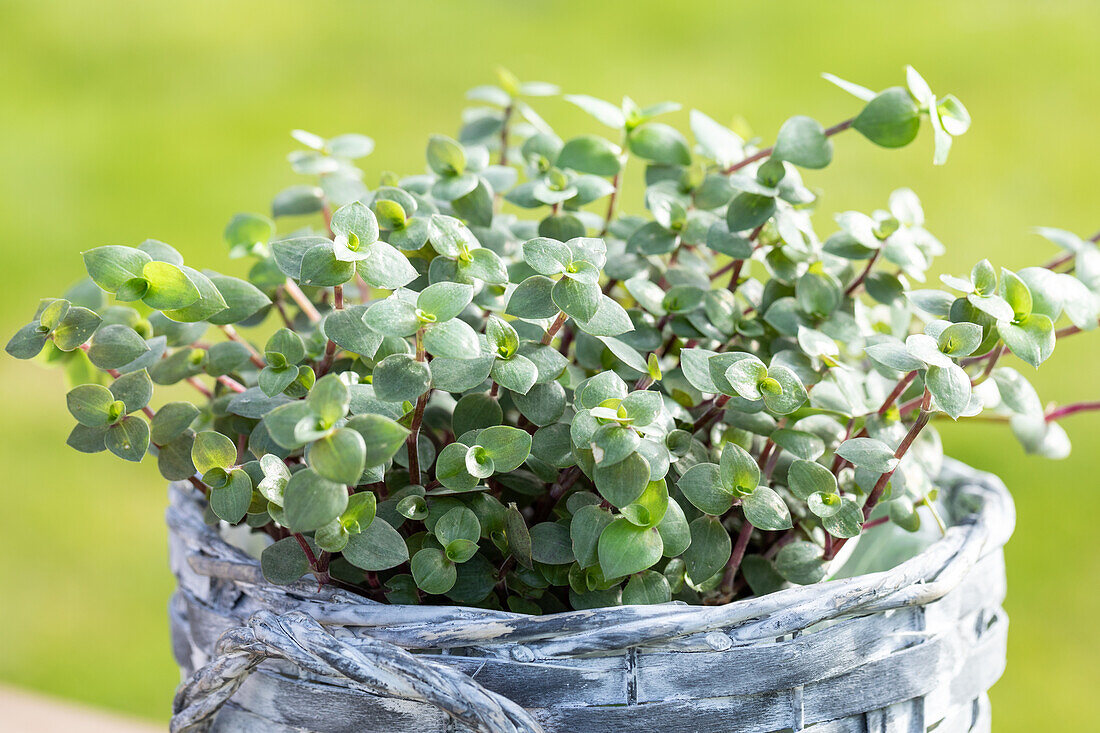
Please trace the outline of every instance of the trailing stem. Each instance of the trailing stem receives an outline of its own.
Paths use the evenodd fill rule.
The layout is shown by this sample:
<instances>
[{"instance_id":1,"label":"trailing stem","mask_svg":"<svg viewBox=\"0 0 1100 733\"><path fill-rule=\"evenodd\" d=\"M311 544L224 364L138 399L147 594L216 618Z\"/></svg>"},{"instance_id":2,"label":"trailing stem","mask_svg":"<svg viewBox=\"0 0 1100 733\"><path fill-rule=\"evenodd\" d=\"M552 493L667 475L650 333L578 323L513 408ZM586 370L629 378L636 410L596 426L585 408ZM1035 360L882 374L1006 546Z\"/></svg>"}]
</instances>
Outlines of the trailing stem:
<instances>
[{"instance_id":1,"label":"trailing stem","mask_svg":"<svg viewBox=\"0 0 1100 733\"><path fill-rule=\"evenodd\" d=\"M418 397L410 427L410 433L406 440L410 479L411 485L419 485L421 480L418 450L418 438L430 389ZM423 342L423 329L416 332L416 361L424 362L426 358Z\"/></svg>"},{"instance_id":2,"label":"trailing stem","mask_svg":"<svg viewBox=\"0 0 1100 733\"><path fill-rule=\"evenodd\" d=\"M723 599L728 600L733 594L734 583L754 527L746 518L743 523L733 547L731 555L725 567L725 572L721 584Z\"/></svg>"},{"instance_id":3,"label":"trailing stem","mask_svg":"<svg viewBox=\"0 0 1100 733\"><path fill-rule=\"evenodd\" d=\"M904 457L921 431L927 424L931 415L929 409L931 394L926 388L922 397L921 410L916 420L894 453L894 457L899 460ZM863 516L866 521L880 499L896 468L882 474L874 486L863 507ZM826 554L825 559L830 561L845 544L846 539L838 539Z\"/></svg>"},{"instance_id":4,"label":"trailing stem","mask_svg":"<svg viewBox=\"0 0 1100 733\"><path fill-rule=\"evenodd\" d=\"M1091 402L1083 402L1067 405L1053 410L1045 415L1045 420L1049 422L1074 414L1081 412L1100 410L1100 401L1093 401Z\"/></svg>"},{"instance_id":5,"label":"trailing stem","mask_svg":"<svg viewBox=\"0 0 1100 733\"><path fill-rule=\"evenodd\" d=\"M759 151L726 168L722 172L727 175L736 171L757 161L770 156L774 150L774 146ZM849 128L853 123L855 118L851 118L826 129L824 133L826 137L830 137Z\"/></svg>"},{"instance_id":6,"label":"trailing stem","mask_svg":"<svg viewBox=\"0 0 1100 733\"><path fill-rule=\"evenodd\" d=\"M253 365L262 370L267 364L256 349L247 341L241 337L232 325L222 325L218 327L229 339L245 346L249 353L249 358Z\"/></svg>"},{"instance_id":7,"label":"trailing stem","mask_svg":"<svg viewBox=\"0 0 1100 733\"><path fill-rule=\"evenodd\" d=\"M335 357L337 346L335 342L329 339L326 344L324 356L318 370L318 376L322 376L327 373L331 367ZM343 287L340 285L336 285L333 290L334 294L334 310L341 310L344 308Z\"/></svg>"},{"instance_id":8,"label":"trailing stem","mask_svg":"<svg viewBox=\"0 0 1100 733\"><path fill-rule=\"evenodd\" d=\"M285 291L294 301L312 323L318 323L321 319L321 315L315 306L300 288L294 281L287 277L284 287Z\"/></svg>"},{"instance_id":9,"label":"trailing stem","mask_svg":"<svg viewBox=\"0 0 1100 733\"><path fill-rule=\"evenodd\" d=\"M864 282L871 271L881 252L879 248L871 257L864 268L858 276L845 290L845 296L850 297Z\"/></svg>"},{"instance_id":10,"label":"trailing stem","mask_svg":"<svg viewBox=\"0 0 1100 733\"><path fill-rule=\"evenodd\" d=\"M541 340L542 345L549 345L557 333L564 324L568 317L564 312L559 312L559 314L547 329Z\"/></svg>"}]
</instances>

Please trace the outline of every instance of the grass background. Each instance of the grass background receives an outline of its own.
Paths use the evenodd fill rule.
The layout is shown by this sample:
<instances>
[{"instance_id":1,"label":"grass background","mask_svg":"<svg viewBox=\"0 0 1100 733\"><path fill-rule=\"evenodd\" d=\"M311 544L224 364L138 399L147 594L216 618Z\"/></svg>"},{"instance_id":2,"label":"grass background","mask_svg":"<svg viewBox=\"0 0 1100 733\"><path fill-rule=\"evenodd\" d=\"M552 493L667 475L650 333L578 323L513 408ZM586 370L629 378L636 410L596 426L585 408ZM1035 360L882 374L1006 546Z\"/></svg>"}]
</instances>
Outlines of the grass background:
<instances>
[{"instance_id":1,"label":"grass background","mask_svg":"<svg viewBox=\"0 0 1100 733\"><path fill-rule=\"evenodd\" d=\"M789 115L806 113L829 125L856 112L859 103L817 77L824 70L877 89L902 82L904 64L915 64L938 92L956 92L972 112L974 127L956 144L947 167L932 168L929 136L904 151L883 151L850 133L836 138L836 161L829 171L805 175L809 184L826 188L818 225L828 234L831 211L882 206L890 190L907 184L921 195L931 230L949 246L936 271L965 271L983 255L1013 269L1045 260L1055 252L1028 227L1054 225L1088 235L1100 226L1093 181L1100 151L1095 30L1100 24L1100 3L1015 0L911 3L821 2L389 2L25 2L5 0L0 9L0 333L9 334L28 319L40 296L55 295L82 273L79 250L157 237L178 247L193 265L227 267L219 232L234 211L264 210L274 192L295 180L284 161L293 126L329 135L356 130L374 136L379 148L365 165L371 179L384 169L418 173L429 132L455 133L464 89L490 80L495 65L506 65L523 78L556 81L567 91L614 99L625 92L644 104L671 98L725 121L741 115L767 140ZM59 374L0 356L4 416L0 424L0 459L7 472L0 501L0 680L165 721L177 675L169 653L165 606L173 585L165 560L164 487L151 460L136 469L105 455L81 456L63 445L69 426ZM945 428L948 451L978 467L999 472L1016 496L1020 520L1008 550L1010 635L1008 671L992 693L997 731L1080 729L1100 718L1095 661L1100 651L1095 624L1100 562L1090 521L1100 467L1099 415L1080 415L1066 422L1076 449L1070 460L1056 463L1024 456L1002 425ZM1063 344L1035 380L1045 401L1100 398L1093 377L1100 339L1080 335ZM600 131L598 125L557 99L538 106L563 135ZM638 207L638 185L627 191L627 207Z\"/></svg>"}]
</instances>

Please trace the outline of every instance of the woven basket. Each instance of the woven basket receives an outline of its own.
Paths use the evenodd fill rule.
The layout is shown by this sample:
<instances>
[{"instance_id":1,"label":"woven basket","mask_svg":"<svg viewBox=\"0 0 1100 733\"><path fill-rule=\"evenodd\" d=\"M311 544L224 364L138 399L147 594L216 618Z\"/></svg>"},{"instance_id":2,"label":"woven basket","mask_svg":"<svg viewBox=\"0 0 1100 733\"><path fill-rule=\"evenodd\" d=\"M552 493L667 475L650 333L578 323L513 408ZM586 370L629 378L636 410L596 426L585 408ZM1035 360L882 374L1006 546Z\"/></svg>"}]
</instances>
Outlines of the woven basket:
<instances>
[{"instance_id":1,"label":"woven basket","mask_svg":"<svg viewBox=\"0 0 1100 733\"><path fill-rule=\"evenodd\" d=\"M1004 669L1007 619L1000 605L1006 592L1002 549L1014 526L1013 504L1000 480L949 460L939 483L957 520L944 537L920 554L890 570L711 607L674 604L604 608L538 617L461 607L383 605L337 589L318 592L312 581L277 587L265 583L256 561L204 524L198 495L184 485L173 485L169 513L171 561L180 586L170 606L175 655L187 679L176 694L172 731L357 732L529 731L599 733L623 731L781 731L846 732L989 731L990 713L986 692Z\"/></svg>"}]
</instances>

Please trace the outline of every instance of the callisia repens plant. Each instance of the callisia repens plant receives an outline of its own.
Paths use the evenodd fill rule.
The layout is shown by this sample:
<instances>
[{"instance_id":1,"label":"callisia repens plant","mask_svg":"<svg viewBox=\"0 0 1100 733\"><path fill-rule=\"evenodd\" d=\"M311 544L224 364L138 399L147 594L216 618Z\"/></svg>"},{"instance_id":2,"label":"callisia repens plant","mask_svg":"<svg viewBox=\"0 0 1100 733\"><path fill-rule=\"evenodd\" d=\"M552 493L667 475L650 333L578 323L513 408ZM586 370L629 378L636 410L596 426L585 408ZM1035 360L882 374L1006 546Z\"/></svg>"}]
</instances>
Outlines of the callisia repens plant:
<instances>
[{"instance_id":1,"label":"callisia repens plant","mask_svg":"<svg viewBox=\"0 0 1100 733\"><path fill-rule=\"evenodd\" d=\"M1038 231L1065 252L1047 265L1008 271L982 259L966 274L927 278L942 245L927 229L918 196L904 188L885 196L881 210L823 215L803 177L832 163L832 136L854 133L883 148L905 147L930 123L938 165L970 119L954 95L939 96L909 67L905 84L876 92L828 75L827 79L856 97L851 118L827 128L806 115L787 119L770 145L744 138L696 109L689 113L691 138L661 120L680 105L613 103L578 94L563 98L591 115L600 134L559 137L530 104L559 90L500 71L498 85L474 88L457 137L431 136L423 172L406 177L384 172L371 186L356 162L374 149L370 137L296 132L290 166L309 181L276 194L270 213L233 216L223 236L245 279L190 267L176 249L159 241L95 247L82 254L89 277L59 298L47 298L6 346L10 355L58 364L70 379L71 447L137 461L151 453L165 479L187 482L206 497L209 522L243 526L268 537L259 562L268 581L284 585L305 577L391 603L464 604L532 613L659 602L717 603L827 578L843 545L883 524L914 531L924 522L940 523L935 484L943 456L935 422L980 416L1006 421L1028 452L1063 458L1070 446L1056 418L1098 405L1088 402L1047 411L1023 374L1049 358L1059 338L1097 326L1100 252L1093 242L1058 229ZM620 187L627 172L644 181L644 200L621 206ZM168 401L154 401L155 387L174 385Z\"/></svg>"}]
</instances>

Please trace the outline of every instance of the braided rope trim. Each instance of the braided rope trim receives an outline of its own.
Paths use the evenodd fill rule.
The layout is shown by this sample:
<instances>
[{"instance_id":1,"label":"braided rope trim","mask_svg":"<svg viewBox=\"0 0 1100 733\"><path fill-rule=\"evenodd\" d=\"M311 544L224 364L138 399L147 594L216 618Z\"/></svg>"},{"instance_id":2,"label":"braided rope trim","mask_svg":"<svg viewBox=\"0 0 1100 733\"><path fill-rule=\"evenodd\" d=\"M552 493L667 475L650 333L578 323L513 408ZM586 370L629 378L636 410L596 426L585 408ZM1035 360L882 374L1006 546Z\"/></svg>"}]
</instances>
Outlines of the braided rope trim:
<instances>
[{"instance_id":1,"label":"braided rope trim","mask_svg":"<svg viewBox=\"0 0 1100 733\"><path fill-rule=\"evenodd\" d=\"M170 726L171 733L184 733L205 730L213 715L239 688L264 659L284 659L313 674L346 678L350 688L382 696L426 703L436 707L462 723L484 733L542 733L543 729L524 709L506 698L484 688L468 676L450 667L424 659L386 642L375 640L360 640L355 648L333 636L311 617L300 610L280 615L261 610L251 616L247 625L230 629L222 634L217 644L214 659L198 670L177 689Z\"/></svg>"}]
</instances>

